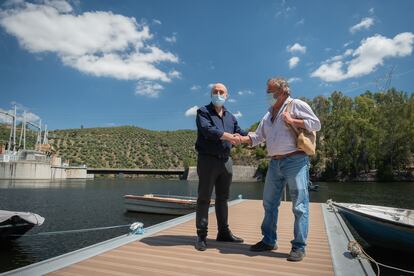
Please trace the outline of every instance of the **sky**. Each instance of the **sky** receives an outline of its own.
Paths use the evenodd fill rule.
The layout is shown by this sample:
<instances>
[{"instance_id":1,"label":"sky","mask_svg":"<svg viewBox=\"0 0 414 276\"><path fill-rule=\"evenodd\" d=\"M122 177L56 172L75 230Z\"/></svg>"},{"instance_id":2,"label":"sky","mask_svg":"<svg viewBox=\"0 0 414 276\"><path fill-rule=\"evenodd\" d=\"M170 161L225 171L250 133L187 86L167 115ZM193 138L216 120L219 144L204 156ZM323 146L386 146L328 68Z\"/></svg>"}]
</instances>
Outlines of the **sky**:
<instances>
[{"instance_id":1,"label":"sky","mask_svg":"<svg viewBox=\"0 0 414 276\"><path fill-rule=\"evenodd\" d=\"M262 117L268 108L265 96L267 79L281 75L289 81L293 97L313 98L320 95L328 96L334 91L339 91L348 96L354 97L368 90L375 92L391 87L410 93L414 91L414 59L413 55L414 29L414 0L371 1L351 0L347 1L227 0L139 0L42 0L30 1L8 0L0 2L0 111L10 111L15 104L20 120L24 110L28 120L37 123L39 119L51 129L105 127L131 125L154 130L196 129L195 116L197 108L210 103L210 88L213 83L222 82L228 87L229 98L224 106L237 117L241 128L248 128ZM9 122L9 117L0 114L0 122Z\"/></svg>"}]
</instances>

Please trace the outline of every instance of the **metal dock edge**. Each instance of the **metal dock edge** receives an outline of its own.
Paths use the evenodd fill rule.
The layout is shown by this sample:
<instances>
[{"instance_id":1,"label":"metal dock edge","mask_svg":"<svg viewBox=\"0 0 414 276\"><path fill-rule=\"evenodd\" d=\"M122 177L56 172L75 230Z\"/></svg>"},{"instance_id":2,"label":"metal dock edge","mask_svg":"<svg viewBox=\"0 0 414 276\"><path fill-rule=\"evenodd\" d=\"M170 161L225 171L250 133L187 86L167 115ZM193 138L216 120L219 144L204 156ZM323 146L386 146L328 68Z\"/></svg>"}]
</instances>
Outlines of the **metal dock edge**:
<instances>
[{"instance_id":1,"label":"metal dock edge","mask_svg":"<svg viewBox=\"0 0 414 276\"><path fill-rule=\"evenodd\" d=\"M334 270L336 276L361 275L367 275L372 276L376 275L368 260L364 259L353 258L351 254L347 250L349 240L355 240L346 224L340 215L333 212L327 204L323 203L321 206L323 213L326 229L333 262Z\"/></svg>"}]
</instances>

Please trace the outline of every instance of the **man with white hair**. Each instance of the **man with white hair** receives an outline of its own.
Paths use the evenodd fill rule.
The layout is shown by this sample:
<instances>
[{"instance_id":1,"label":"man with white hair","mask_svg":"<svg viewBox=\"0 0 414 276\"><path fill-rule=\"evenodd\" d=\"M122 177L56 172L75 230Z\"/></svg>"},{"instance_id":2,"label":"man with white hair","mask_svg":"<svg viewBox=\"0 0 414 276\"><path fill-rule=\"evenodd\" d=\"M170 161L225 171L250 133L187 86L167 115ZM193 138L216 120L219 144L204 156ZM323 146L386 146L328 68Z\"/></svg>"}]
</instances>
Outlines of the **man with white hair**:
<instances>
[{"instance_id":1,"label":"man with white hair","mask_svg":"<svg viewBox=\"0 0 414 276\"><path fill-rule=\"evenodd\" d=\"M242 239L233 235L228 226L228 208L227 201L229 197L229 190L232 179L232 160L230 156L230 152L232 145L240 142L240 137L248 134L240 128L234 115L223 106L228 96L227 88L222 83L215 83L211 90L211 103L197 110L196 125L197 123L197 139L195 147L198 153L197 171L199 179L196 217L197 239L195 245L196 250L205 251L207 247L206 241L208 228L208 212L213 188L215 188L216 197L215 200L215 206L218 229L216 241L235 242L244 242ZM235 136L236 133L242 136Z\"/></svg>"},{"instance_id":2,"label":"man with white hair","mask_svg":"<svg viewBox=\"0 0 414 276\"><path fill-rule=\"evenodd\" d=\"M282 78L277 77L267 80L267 94L270 107L262 119L255 133L250 133L245 137L241 137L241 142L255 146L266 141L267 154L271 157L268 168L263 193L263 205L265 213L261 227L263 239L250 247L250 251L269 251L277 248L277 227L278 211L282 194L287 182L292 202L292 210L295 216L294 229L294 238L291 242L292 247L288 259L290 261L301 261L305 256L305 249L308 232L309 200L308 188L309 166L309 157L296 146L296 135L287 124L310 131L319 131L321 127L320 122L308 104L301 100L291 98L288 82ZM287 108L291 102L291 107L288 113Z\"/></svg>"}]
</instances>

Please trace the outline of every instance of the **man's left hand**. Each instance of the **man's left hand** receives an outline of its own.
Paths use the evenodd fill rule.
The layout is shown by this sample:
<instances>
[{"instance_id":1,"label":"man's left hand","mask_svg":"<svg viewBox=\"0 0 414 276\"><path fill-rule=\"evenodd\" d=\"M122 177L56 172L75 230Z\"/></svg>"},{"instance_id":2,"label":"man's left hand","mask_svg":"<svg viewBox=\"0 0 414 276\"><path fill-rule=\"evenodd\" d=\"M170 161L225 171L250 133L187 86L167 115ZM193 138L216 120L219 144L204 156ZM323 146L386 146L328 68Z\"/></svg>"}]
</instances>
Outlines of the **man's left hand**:
<instances>
[{"instance_id":1,"label":"man's left hand","mask_svg":"<svg viewBox=\"0 0 414 276\"><path fill-rule=\"evenodd\" d=\"M282 113L282 119L287 123L292 125L293 123L293 119L290 114L290 113L286 111Z\"/></svg>"}]
</instances>

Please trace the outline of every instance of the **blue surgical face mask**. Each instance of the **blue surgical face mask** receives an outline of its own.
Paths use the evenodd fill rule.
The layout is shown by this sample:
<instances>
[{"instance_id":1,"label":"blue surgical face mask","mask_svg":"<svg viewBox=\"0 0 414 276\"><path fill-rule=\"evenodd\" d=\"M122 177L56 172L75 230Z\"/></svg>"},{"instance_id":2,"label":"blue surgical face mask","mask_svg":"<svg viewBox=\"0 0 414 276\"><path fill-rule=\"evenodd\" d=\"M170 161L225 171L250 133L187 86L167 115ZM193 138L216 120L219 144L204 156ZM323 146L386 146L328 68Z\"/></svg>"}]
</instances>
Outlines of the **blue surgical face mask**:
<instances>
[{"instance_id":1,"label":"blue surgical face mask","mask_svg":"<svg viewBox=\"0 0 414 276\"><path fill-rule=\"evenodd\" d=\"M274 98L274 93L267 93L266 96L267 96L267 100L269 107L272 107L277 101L278 100Z\"/></svg>"},{"instance_id":2,"label":"blue surgical face mask","mask_svg":"<svg viewBox=\"0 0 414 276\"><path fill-rule=\"evenodd\" d=\"M218 107L222 107L224 104L226 100L227 99L223 96L217 94L213 94L211 98L212 98L212 102L214 106Z\"/></svg>"}]
</instances>

